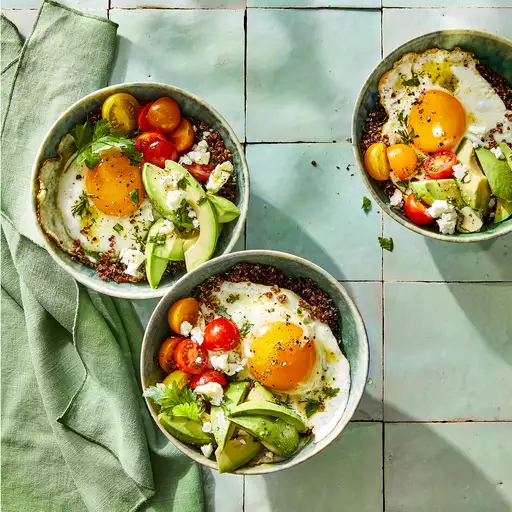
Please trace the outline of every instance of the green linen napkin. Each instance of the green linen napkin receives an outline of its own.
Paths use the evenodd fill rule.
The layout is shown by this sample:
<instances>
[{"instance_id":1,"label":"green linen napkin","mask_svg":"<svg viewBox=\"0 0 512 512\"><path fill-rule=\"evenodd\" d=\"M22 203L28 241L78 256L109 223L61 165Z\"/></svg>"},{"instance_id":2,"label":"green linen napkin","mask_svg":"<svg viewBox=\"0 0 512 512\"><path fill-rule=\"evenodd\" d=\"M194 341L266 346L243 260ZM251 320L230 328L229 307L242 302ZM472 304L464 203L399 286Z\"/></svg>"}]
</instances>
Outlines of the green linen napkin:
<instances>
[{"instance_id":1,"label":"green linen napkin","mask_svg":"<svg viewBox=\"0 0 512 512\"><path fill-rule=\"evenodd\" d=\"M199 468L170 445L153 424L141 395L138 371L142 329L130 302L103 296L78 284L56 264L47 252L38 245L39 237L30 209L31 166L40 142L51 124L62 110L84 95L106 85L115 51L117 25L105 19L78 12L47 0L42 6L32 32L24 45L14 26L2 16L1 23L2 94L1 221L2 290L1 361L2 511L40 510L121 512L135 510L196 512L204 509Z\"/></svg>"}]
</instances>

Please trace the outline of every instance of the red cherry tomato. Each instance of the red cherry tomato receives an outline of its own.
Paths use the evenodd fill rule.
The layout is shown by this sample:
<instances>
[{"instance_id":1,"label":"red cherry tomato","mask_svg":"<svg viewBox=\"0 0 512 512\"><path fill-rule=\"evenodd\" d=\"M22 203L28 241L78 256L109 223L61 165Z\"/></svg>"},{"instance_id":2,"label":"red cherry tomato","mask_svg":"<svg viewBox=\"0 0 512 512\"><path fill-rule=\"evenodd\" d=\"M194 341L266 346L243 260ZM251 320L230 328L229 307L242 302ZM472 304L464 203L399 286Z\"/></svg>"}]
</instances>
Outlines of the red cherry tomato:
<instances>
[{"instance_id":1,"label":"red cherry tomato","mask_svg":"<svg viewBox=\"0 0 512 512\"><path fill-rule=\"evenodd\" d=\"M228 382L222 373L216 370L208 370L203 373L199 375L195 375L191 380L189 385L193 391L197 386L201 386L211 382L220 384L223 387L227 386Z\"/></svg>"},{"instance_id":2,"label":"red cherry tomato","mask_svg":"<svg viewBox=\"0 0 512 512\"><path fill-rule=\"evenodd\" d=\"M145 148L154 142L158 140L163 141L167 140L164 135L158 132L144 132L137 137L135 141L136 150L140 152L144 152Z\"/></svg>"},{"instance_id":3,"label":"red cherry tomato","mask_svg":"<svg viewBox=\"0 0 512 512\"><path fill-rule=\"evenodd\" d=\"M434 154L426 159L424 163L424 167L428 175L433 179L442 179L449 178L454 173L452 168L457 162L455 153L449 150L445 150Z\"/></svg>"},{"instance_id":4,"label":"red cherry tomato","mask_svg":"<svg viewBox=\"0 0 512 512\"><path fill-rule=\"evenodd\" d=\"M204 332L204 341L202 346L211 351L230 350L238 346L240 339L240 334L237 325L230 320L223 317L221 317L214 320L207 325Z\"/></svg>"},{"instance_id":5,"label":"red cherry tomato","mask_svg":"<svg viewBox=\"0 0 512 512\"><path fill-rule=\"evenodd\" d=\"M179 154L175 146L170 141L157 140L149 144L144 151L144 160L161 168L165 168L165 161L170 160L177 161L179 157Z\"/></svg>"},{"instance_id":6,"label":"red cherry tomato","mask_svg":"<svg viewBox=\"0 0 512 512\"><path fill-rule=\"evenodd\" d=\"M179 107L175 101L168 97L162 97L155 101L148 110L147 117L148 122L156 131L160 131L164 133L169 133L174 131L180 123L181 115Z\"/></svg>"},{"instance_id":7,"label":"red cherry tomato","mask_svg":"<svg viewBox=\"0 0 512 512\"><path fill-rule=\"evenodd\" d=\"M432 223L434 219L427 211L427 207L420 201L416 199L412 193L406 198L404 207L405 215L414 223L418 225L426 225Z\"/></svg>"},{"instance_id":8,"label":"red cherry tomato","mask_svg":"<svg viewBox=\"0 0 512 512\"><path fill-rule=\"evenodd\" d=\"M150 102L143 106L140 110L138 115L137 122L139 127L142 132L154 131L152 127L147 120L147 115L148 111L152 104L152 102Z\"/></svg>"},{"instance_id":9,"label":"red cherry tomato","mask_svg":"<svg viewBox=\"0 0 512 512\"><path fill-rule=\"evenodd\" d=\"M201 374L206 368L208 364L208 353L203 347L194 342L189 339L184 339L174 348L174 360L179 370L180 370L188 374Z\"/></svg>"},{"instance_id":10,"label":"red cherry tomato","mask_svg":"<svg viewBox=\"0 0 512 512\"><path fill-rule=\"evenodd\" d=\"M208 181L210 175L213 169L212 165L206 164L202 164L194 163L189 165L185 164L183 165L197 181L203 182Z\"/></svg>"}]
</instances>

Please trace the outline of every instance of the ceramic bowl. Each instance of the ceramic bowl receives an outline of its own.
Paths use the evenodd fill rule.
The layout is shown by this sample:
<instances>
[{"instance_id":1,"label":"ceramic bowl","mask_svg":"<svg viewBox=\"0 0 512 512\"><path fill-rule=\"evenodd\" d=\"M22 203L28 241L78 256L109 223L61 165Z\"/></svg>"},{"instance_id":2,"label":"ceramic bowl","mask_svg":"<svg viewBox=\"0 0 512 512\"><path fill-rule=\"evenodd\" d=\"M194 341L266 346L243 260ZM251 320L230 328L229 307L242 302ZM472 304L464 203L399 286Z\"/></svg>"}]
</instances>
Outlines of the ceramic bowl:
<instances>
[{"instance_id":1,"label":"ceramic bowl","mask_svg":"<svg viewBox=\"0 0 512 512\"><path fill-rule=\"evenodd\" d=\"M476 58L507 79L512 85L512 42L503 38L484 32L472 30L443 30L426 34L416 38L404 44L385 57L369 76L360 93L355 106L352 123L352 139L354 155L364 182L377 203L389 216L402 225L415 232L434 239L452 242L480 242L501 236L512 231L512 217L505 221L497 224L486 223L481 232L475 233L446 235L438 232L437 225L430 227L419 226L413 223L402 214L390 208L388 198L384 192L372 178L365 171L363 161L363 155L359 147L368 111L378 103L378 83L382 75L393 67L393 64L408 52L422 52L428 49L437 47L451 50L456 46L474 53Z\"/></svg>"},{"instance_id":2,"label":"ceramic bowl","mask_svg":"<svg viewBox=\"0 0 512 512\"><path fill-rule=\"evenodd\" d=\"M320 267L306 260L286 253L263 250L237 252L214 259L183 276L161 300L151 317L144 337L141 356L141 379L143 389L162 380L165 376L156 362L159 349L162 341L169 333L167 315L171 305L181 298L189 296L193 289L210 277L224 272L238 263L254 263L272 265L280 269L289 276L311 279L332 298L341 315L340 323L342 336L342 349L350 364L351 384L347 406L338 423L330 434L318 443L310 443L292 457L282 462L241 468L234 473L247 475L268 474L292 467L305 461L325 448L339 436L352 417L361 399L367 378L369 359L369 353L367 335L361 315L347 292L339 282ZM217 469L215 460L205 458L199 450L179 441L166 431L157 421L158 407L147 399L147 404L153 418L165 436L180 450L194 460L210 468Z\"/></svg>"},{"instance_id":3,"label":"ceramic bowl","mask_svg":"<svg viewBox=\"0 0 512 512\"><path fill-rule=\"evenodd\" d=\"M242 147L235 133L222 116L213 108L200 98L184 90L166 84L138 82L117 85L101 89L82 98L62 113L46 135L37 153L32 172L32 195L33 217L40 230L46 248L58 264L62 267L76 280L92 289L107 295L132 299L142 299L160 297L164 295L185 272L169 277L164 277L157 289L152 289L147 282L135 283L116 283L112 281L103 281L93 270L78 262L72 260L70 256L59 248L43 231L36 219L36 196L39 190L38 175L39 168L45 160L56 156L56 147L62 136L68 132L76 125L84 122L87 114L99 108L107 97L118 92L126 92L132 94L142 103L158 99L163 96L169 96L177 102L183 115L207 122L212 128L220 133L226 146L230 150L238 184L235 202L240 211L240 215L236 221L225 224L218 241L214 257L229 253L237 242L243 229L248 209L249 195L249 174Z\"/></svg>"}]
</instances>

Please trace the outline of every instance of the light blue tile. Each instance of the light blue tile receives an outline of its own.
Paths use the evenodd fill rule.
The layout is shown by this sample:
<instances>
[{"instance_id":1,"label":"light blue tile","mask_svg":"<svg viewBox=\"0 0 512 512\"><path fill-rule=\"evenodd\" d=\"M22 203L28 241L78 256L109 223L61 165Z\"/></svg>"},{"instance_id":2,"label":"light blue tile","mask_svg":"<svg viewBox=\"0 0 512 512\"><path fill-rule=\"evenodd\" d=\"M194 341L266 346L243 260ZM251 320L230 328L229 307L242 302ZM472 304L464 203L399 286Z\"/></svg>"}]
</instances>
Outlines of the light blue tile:
<instances>
[{"instance_id":1,"label":"light blue tile","mask_svg":"<svg viewBox=\"0 0 512 512\"><path fill-rule=\"evenodd\" d=\"M224 474L220 475L217 471L202 467L203 479L203 488L206 504L206 512L242 512L243 508L243 476Z\"/></svg>"},{"instance_id":2,"label":"light blue tile","mask_svg":"<svg viewBox=\"0 0 512 512\"><path fill-rule=\"evenodd\" d=\"M246 5L246 0L112 0L111 7L114 8L126 8L147 7L170 8L176 8L199 9L204 8L213 9L217 8L232 9L244 9Z\"/></svg>"},{"instance_id":3,"label":"light blue tile","mask_svg":"<svg viewBox=\"0 0 512 512\"><path fill-rule=\"evenodd\" d=\"M512 285L508 283L430 283L385 283L384 383L384 419L388 421L401 420L439 421L478 420L512 420L512 316L510 312L512 301Z\"/></svg>"},{"instance_id":4,"label":"light blue tile","mask_svg":"<svg viewBox=\"0 0 512 512\"><path fill-rule=\"evenodd\" d=\"M510 512L512 506L512 423L465 423L461 424L385 424L385 496L386 510L396 512L445 512Z\"/></svg>"},{"instance_id":5,"label":"light blue tile","mask_svg":"<svg viewBox=\"0 0 512 512\"><path fill-rule=\"evenodd\" d=\"M60 0L62 4L76 9L93 10L100 9L106 10L108 7L108 0ZM2 0L1 5L2 9L39 9L42 2L41 0Z\"/></svg>"},{"instance_id":6,"label":"light blue tile","mask_svg":"<svg viewBox=\"0 0 512 512\"><path fill-rule=\"evenodd\" d=\"M343 282L343 285L347 290L359 309L365 323L369 339L370 349L370 363L368 381L360 404L354 416L354 420L382 420L382 283Z\"/></svg>"},{"instance_id":7,"label":"light blue tile","mask_svg":"<svg viewBox=\"0 0 512 512\"><path fill-rule=\"evenodd\" d=\"M335 7L358 8L380 8L381 4L380 0L247 0L248 7L271 7L275 8L290 7L297 7L301 8L306 7Z\"/></svg>"},{"instance_id":8,"label":"light blue tile","mask_svg":"<svg viewBox=\"0 0 512 512\"><path fill-rule=\"evenodd\" d=\"M382 423L351 423L339 438L310 460L294 468L267 476L246 477L245 512L304 512L309 511L338 512L342 511L367 512L380 512L382 508Z\"/></svg>"},{"instance_id":9,"label":"light blue tile","mask_svg":"<svg viewBox=\"0 0 512 512\"><path fill-rule=\"evenodd\" d=\"M381 232L381 218L374 208L367 216L361 208L362 198L367 193L354 167L352 151L350 144L266 144L249 146L247 152L251 178L251 196L247 232L247 249L274 249L292 253L315 262L340 280L374 280L381 278L381 251L377 239Z\"/></svg>"},{"instance_id":10,"label":"light blue tile","mask_svg":"<svg viewBox=\"0 0 512 512\"><path fill-rule=\"evenodd\" d=\"M180 87L196 94L210 103L226 118L241 139L244 135L244 11L212 10L114 10L110 11L110 18L120 24L118 32L120 37L118 54L110 83L119 83L138 80L162 82Z\"/></svg>"},{"instance_id":11,"label":"light blue tile","mask_svg":"<svg viewBox=\"0 0 512 512\"><path fill-rule=\"evenodd\" d=\"M511 0L382 0L383 7L406 7L410 8L419 7L444 7L448 6L458 8L479 7L511 7L512 5ZM416 17L415 24L418 25L423 21L417 18Z\"/></svg>"},{"instance_id":12,"label":"light blue tile","mask_svg":"<svg viewBox=\"0 0 512 512\"><path fill-rule=\"evenodd\" d=\"M247 80L247 137L249 141L323 141L342 140L350 135L350 124L354 101L360 88L367 76L380 59L380 12L370 10L310 9L249 9L248 14Z\"/></svg>"},{"instance_id":13,"label":"light blue tile","mask_svg":"<svg viewBox=\"0 0 512 512\"><path fill-rule=\"evenodd\" d=\"M438 241L421 236L403 227L385 215L384 224L385 236L393 238L394 242L394 249L392 253L384 251L384 280L417 281L512 281L512 235L507 235L489 242L481 243L450 243Z\"/></svg>"},{"instance_id":14,"label":"light blue tile","mask_svg":"<svg viewBox=\"0 0 512 512\"><path fill-rule=\"evenodd\" d=\"M422 2L409 2L409 4L416 5L422 4L429 5L445 5L450 2L451 8L433 9L384 9L383 20L383 33L384 55L388 54L394 49L407 41L424 33L445 29L456 28L484 30L511 39L512 35L512 10L489 8L460 8L455 5L460 4L466 7L470 5L482 5L488 7L495 5L500 5L512 7L512 0L464 0L448 2L444 0L426 0Z\"/></svg>"}]
</instances>

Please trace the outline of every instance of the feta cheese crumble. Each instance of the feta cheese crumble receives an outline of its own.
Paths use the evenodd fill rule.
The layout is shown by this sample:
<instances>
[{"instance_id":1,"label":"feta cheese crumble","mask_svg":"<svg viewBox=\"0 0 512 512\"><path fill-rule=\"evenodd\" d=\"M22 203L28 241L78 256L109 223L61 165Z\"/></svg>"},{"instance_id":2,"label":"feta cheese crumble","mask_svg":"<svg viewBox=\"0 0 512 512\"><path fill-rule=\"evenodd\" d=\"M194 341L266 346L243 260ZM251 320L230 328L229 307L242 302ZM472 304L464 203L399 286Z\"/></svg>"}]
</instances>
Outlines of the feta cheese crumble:
<instances>
[{"instance_id":1,"label":"feta cheese crumble","mask_svg":"<svg viewBox=\"0 0 512 512\"><path fill-rule=\"evenodd\" d=\"M496 204L496 199L493 197L492 197L489 202L488 205L489 209L495 208L494 207Z\"/></svg>"},{"instance_id":2,"label":"feta cheese crumble","mask_svg":"<svg viewBox=\"0 0 512 512\"><path fill-rule=\"evenodd\" d=\"M182 335L185 336L189 336L193 328L192 324L191 324L187 321L183 321L180 326L180 330Z\"/></svg>"},{"instance_id":3,"label":"feta cheese crumble","mask_svg":"<svg viewBox=\"0 0 512 512\"><path fill-rule=\"evenodd\" d=\"M208 145L205 140L201 140L199 143L192 147L192 151L187 153L187 157L193 162L200 164L208 164L210 159L210 154L208 150Z\"/></svg>"},{"instance_id":4,"label":"feta cheese crumble","mask_svg":"<svg viewBox=\"0 0 512 512\"><path fill-rule=\"evenodd\" d=\"M458 163L452 167L455 178L462 182L467 174L468 173L468 169L464 164L460 163Z\"/></svg>"},{"instance_id":5,"label":"feta cheese crumble","mask_svg":"<svg viewBox=\"0 0 512 512\"><path fill-rule=\"evenodd\" d=\"M444 213L450 212L454 210L453 206L449 204L446 200L435 200L431 206L427 209L427 213L432 217L436 219L440 217Z\"/></svg>"},{"instance_id":6,"label":"feta cheese crumble","mask_svg":"<svg viewBox=\"0 0 512 512\"><path fill-rule=\"evenodd\" d=\"M503 160L505 159L505 155L503 153L500 147L493 147L495 148L491 148L491 151L495 156L498 160Z\"/></svg>"},{"instance_id":7,"label":"feta cheese crumble","mask_svg":"<svg viewBox=\"0 0 512 512\"><path fill-rule=\"evenodd\" d=\"M223 397L224 392L222 386L215 382L209 382L209 383L195 387L195 392L200 394L208 398L212 405L217 406L221 404Z\"/></svg>"},{"instance_id":8,"label":"feta cheese crumble","mask_svg":"<svg viewBox=\"0 0 512 512\"><path fill-rule=\"evenodd\" d=\"M243 370L247 362L246 359L241 358L241 356L235 351L227 351L229 352L218 353L220 352L210 354L210 362L214 369L221 371L227 375L231 376Z\"/></svg>"},{"instance_id":9,"label":"feta cheese crumble","mask_svg":"<svg viewBox=\"0 0 512 512\"><path fill-rule=\"evenodd\" d=\"M212 192L216 192L227 182L234 170L232 163L228 161L224 162L224 163L217 165L215 169L211 173L209 177L208 181L206 185L206 189Z\"/></svg>"},{"instance_id":10,"label":"feta cheese crumble","mask_svg":"<svg viewBox=\"0 0 512 512\"><path fill-rule=\"evenodd\" d=\"M204 445L203 444L200 448L202 452L205 457L210 458L213 452L213 447L211 443L210 444Z\"/></svg>"},{"instance_id":11,"label":"feta cheese crumble","mask_svg":"<svg viewBox=\"0 0 512 512\"><path fill-rule=\"evenodd\" d=\"M403 199L403 195L401 191L399 189L395 189L394 193L393 194L390 198L390 206L397 206L401 203Z\"/></svg>"},{"instance_id":12,"label":"feta cheese crumble","mask_svg":"<svg viewBox=\"0 0 512 512\"><path fill-rule=\"evenodd\" d=\"M185 193L181 190L170 190L167 194L166 198L167 206L172 210L176 210L180 207L182 202L185 198Z\"/></svg>"},{"instance_id":13,"label":"feta cheese crumble","mask_svg":"<svg viewBox=\"0 0 512 512\"><path fill-rule=\"evenodd\" d=\"M187 165L191 165L193 163L191 159L188 155L182 155L179 159L178 163L181 165L183 164Z\"/></svg>"},{"instance_id":14,"label":"feta cheese crumble","mask_svg":"<svg viewBox=\"0 0 512 512\"><path fill-rule=\"evenodd\" d=\"M178 187L178 183L182 177L181 174L175 171L173 171L168 174L164 176L161 176L160 181L160 182L164 187L166 190L171 189L177 189Z\"/></svg>"},{"instance_id":15,"label":"feta cheese crumble","mask_svg":"<svg viewBox=\"0 0 512 512\"><path fill-rule=\"evenodd\" d=\"M197 326L192 328L190 332L190 336L192 340L200 345L203 343L204 339L204 334L202 330L198 327Z\"/></svg>"},{"instance_id":16,"label":"feta cheese crumble","mask_svg":"<svg viewBox=\"0 0 512 512\"><path fill-rule=\"evenodd\" d=\"M140 275L138 269L145 259L144 254L140 250L130 249L123 249L120 254L120 262L126 265L125 273L134 277L139 277Z\"/></svg>"},{"instance_id":17,"label":"feta cheese crumble","mask_svg":"<svg viewBox=\"0 0 512 512\"><path fill-rule=\"evenodd\" d=\"M202 431L206 433L208 433L212 432L212 427L211 422L204 422L202 427Z\"/></svg>"},{"instance_id":18,"label":"feta cheese crumble","mask_svg":"<svg viewBox=\"0 0 512 512\"><path fill-rule=\"evenodd\" d=\"M165 219L162 226L161 227L160 226L159 233L166 235L171 233L174 231L175 227L174 223L172 221Z\"/></svg>"},{"instance_id":19,"label":"feta cheese crumble","mask_svg":"<svg viewBox=\"0 0 512 512\"><path fill-rule=\"evenodd\" d=\"M200 224L198 219L196 218L195 217L192 221L192 226L193 224L194 228L199 228L199 226Z\"/></svg>"},{"instance_id":20,"label":"feta cheese crumble","mask_svg":"<svg viewBox=\"0 0 512 512\"><path fill-rule=\"evenodd\" d=\"M443 213L440 218L436 221L439 227L441 233L446 234L454 234L456 226L458 217L456 211L452 211L447 213Z\"/></svg>"}]
</instances>

